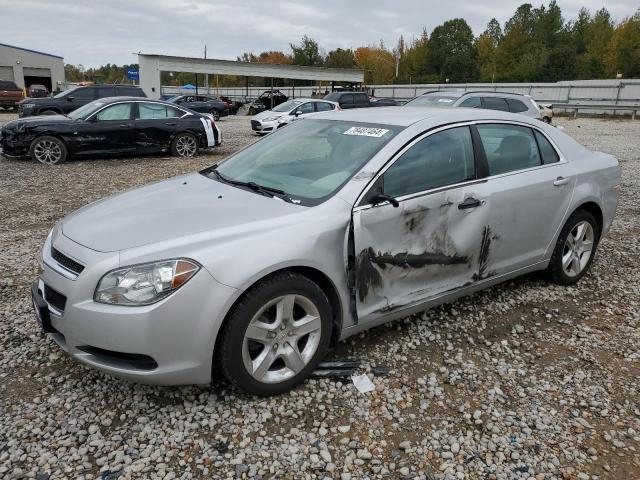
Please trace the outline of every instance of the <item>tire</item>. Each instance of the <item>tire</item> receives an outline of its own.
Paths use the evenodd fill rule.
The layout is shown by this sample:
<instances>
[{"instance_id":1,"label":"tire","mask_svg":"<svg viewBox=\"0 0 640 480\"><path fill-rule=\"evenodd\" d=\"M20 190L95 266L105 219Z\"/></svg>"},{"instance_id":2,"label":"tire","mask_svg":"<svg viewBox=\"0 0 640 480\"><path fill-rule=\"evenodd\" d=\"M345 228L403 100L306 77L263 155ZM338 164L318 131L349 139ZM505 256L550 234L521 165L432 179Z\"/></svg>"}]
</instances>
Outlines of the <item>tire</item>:
<instances>
[{"instance_id":1,"label":"tire","mask_svg":"<svg viewBox=\"0 0 640 480\"><path fill-rule=\"evenodd\" d=\"M600 235L600 228L593 215L585 210L576 210L566 222L559 236L547 270L549 279L553 282L562 285L574 285L587 273L594 259ZM584 230L579 229L584 225ZM586 248L590 248L587 253Z\"/></svg>"},{"instance_id":2,"label":"tire","mask_svg":"<svg viewBox=\"0 0 640 480\"><path fill-rule=\"evenodd\" d=\"M302 383L308 375L312 373L326 353L331 339L332 317L329 301L320 287L305 276L290 272L283 272L267 278L248 290L232 309L223 326L214 356L219 370L229 382L247 393L260 396L277 395L288 391ZM305 331L297 330L305 326Z\"/></svg>"},{"instance_id":3,"label":"tire","mask_svg":"<svg viewBox=\"0 0 640 480\"><path fill-rule=\"evenodd\" d=\"M198 140L193 134L184 132L186 133L180 133L176 136L172 142L171 147L172 155L182 157L194 157L198 152Z\"/></svg>"},{"instance_id":4,"label":"tire","mask_svg":"<svg viewBox=\"0 0 640 480\"><path fill-rule=\"evenodd\" d=\"M551 124L551 120L550 117L546 116L544 117L542 118L544 119L542 119L544 123Z\"/></svg>"},{"instance_id":5,"label":"tire","mask_svg":"<svg viewBox=\"0 0 640 480\"><path fill-rule=\"evenodd\" d=\"M60 113L60 112L50 109L46 109L42 111L37 115L59 115Z\"/></svg>"},{"instance_id":6,"label":"tire","mask_svg":"<svg viewBox=\"0 0 640 480\"><path fill-rule=\"evenodd\" d=\"M60 139L52 136L41 136L33 140L29 149L29 155L32 160L37 163L47 165L53 165L60 164L66 161L68 154L66 146Z\"/></svg>"},{"instance_id":7,"label":"tire","mask_svg":"<svg viewBox=\"0 0 640 480\"><path fill-rule=\"evenodd\" d=\"M220 112L214 109L209 113L213 116L214 120L215 121L219 121L220 117Z\"/></svg>"}]
</instances>

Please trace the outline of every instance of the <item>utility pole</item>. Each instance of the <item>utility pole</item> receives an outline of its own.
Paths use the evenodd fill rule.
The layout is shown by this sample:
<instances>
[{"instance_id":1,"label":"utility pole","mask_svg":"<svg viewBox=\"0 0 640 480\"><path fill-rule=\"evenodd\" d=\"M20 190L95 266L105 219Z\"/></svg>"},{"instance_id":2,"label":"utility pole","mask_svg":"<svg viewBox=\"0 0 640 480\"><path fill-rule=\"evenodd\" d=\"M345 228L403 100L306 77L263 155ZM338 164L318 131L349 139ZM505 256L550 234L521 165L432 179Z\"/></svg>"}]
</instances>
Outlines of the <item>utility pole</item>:
<instances>
[{"instance_id":1,"label":"utility pole","mask_svg":"<svg viewBox=\"0 0 640 480\"><path fill-rule=\"evenodd\" d=\"M204 83L206 90L207 96L209 93L208 74L205 74L205 78ZM207 59L207 46L205 43L204 50L204 59Z\"/></svg>"}]
</instances>

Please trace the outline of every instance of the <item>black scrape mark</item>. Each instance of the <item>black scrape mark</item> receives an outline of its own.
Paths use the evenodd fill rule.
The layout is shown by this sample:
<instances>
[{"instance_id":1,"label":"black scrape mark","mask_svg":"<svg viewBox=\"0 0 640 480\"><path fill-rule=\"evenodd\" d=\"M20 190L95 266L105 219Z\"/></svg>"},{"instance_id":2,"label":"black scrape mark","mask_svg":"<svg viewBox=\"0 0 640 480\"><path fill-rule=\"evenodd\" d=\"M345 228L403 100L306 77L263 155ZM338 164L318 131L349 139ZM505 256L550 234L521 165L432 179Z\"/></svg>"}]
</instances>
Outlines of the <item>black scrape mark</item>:
<instances>
[{"instance_id":1,"label":"black scrape mark","mask_svg":"<svg viewBox=\"0 0 640 480\"><path fill-rule=\"evenodd\" d=\"M360 252L357 259L356 266L358 293L360 301L364 301L370 290L381 286L382 282L382 278L376 266L384 270L389 266L393 266L405 269L416 269L431 265L451 265L468 263L469 259L465 256L453 255L447 255L439 253L425 252L419 254L415 254L404 252L394 254L388 253L375 252L370 246Z\"/></svg>"},{"instance_id":2,"label":"black scrape mark","mask_svg":"<svg viewBox=\"0 0 640 480\"><path fill-rule=\"evenodd\" d=\"M473 275L473 280L476 281L484 279L494 275L496 272L487 272L487 268L491 245L492 240L499 237L493 235L490 226L486 225L483 229L478 263L478 272Z\"/></svg>"},{"instance_id":3,"label":"black scrape mark","mask_svg":"<svg viewBox=\"0 0 640 480\"><path fill-rule=\"evenodd\" d=\"M429 210L429 207L418 206L415 208L404 212L405 220L405 227L408 233L421 229L423 223Z\"/></svg>"}]
</instances>

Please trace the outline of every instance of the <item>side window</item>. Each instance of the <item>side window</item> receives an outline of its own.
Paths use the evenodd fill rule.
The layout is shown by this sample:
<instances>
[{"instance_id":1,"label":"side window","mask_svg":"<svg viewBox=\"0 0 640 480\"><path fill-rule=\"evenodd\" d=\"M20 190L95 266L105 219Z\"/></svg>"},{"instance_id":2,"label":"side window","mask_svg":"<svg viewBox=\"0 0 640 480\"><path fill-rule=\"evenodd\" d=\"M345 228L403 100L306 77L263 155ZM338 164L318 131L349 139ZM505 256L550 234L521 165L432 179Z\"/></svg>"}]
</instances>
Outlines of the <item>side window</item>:
<instances>
[{"instance_id":1,"label":"side window","mask_svg":"<svg viewBox=\"0 0 640 480\"><path fill-rule=\"evenodd\" d=\"M353 104L354 102L354 95L352 94L346 94L341 97L340 102L346 104Z\"/></svg>"},{"instance_id":2,"label":"side window","mask_svg":"<svg viewBox=\"0 0 640 480\"><path fill-rule=\"evenodd\" d=\"M167 118L178 118L182 117L185 113L185 112L177 108L175 108L170 106L166 106L166 114Z\"/></svg>"},{"instance_id":3,"label":"side window","mask_svg":"<svg viewBox=\"0 0 640 480\"><path fill-rule=\"evenodd\" d=\"M131 116L131 103L124 103L120 104L116 104L108 107L100 111L96 116L98 121L116 121L129 120Z\"/></svg>"},{"instance_id":4,"label":"side window","mask_svg":"<svg viewBox=\"0 0 640 480\"><path fill-rule=\"evenodd\" d=\"M544 135L537 131L534 131L542 156L542 160L543 164L555 163L559 161L559 156L557 152Z\"/></svg>"},{"instance_id":5,"label":"side window","mask_svg":"<svg viewBox=\"0 0 640 480\"><path fill-rule=\"evenodd\" d=\"M335 107L334 105L327 102L315 102L316 110L317 111L319 112L324 111L330 111L334 109Z\"/></svg>"},{"instance_id":6,"label":"side window","mask_svg":"<svg viewBox=\"0 0 640 480\"><path fill-rule=\"evenodd\" d=\"M140 102L138 105L138 118L142 120L153 119L159 119L167 117L166 107L161 104L150 103Z\"/></svg>"},{"instance_id":7,"label":"side window","mask_svg":"<svg viewBox=\"0 0 640 480\"><path fill-rule=\"evenodd\" d=\"M490 176L529 168L541 165L538 149L532 130L527 127L505 124L481 124L476 126L485 151L489 169Z\"/></svg>"},{"instance_id":8,"label":"side window","mask_svg":"<svg viewBox=\"0 0 640 480\"><path fill-rule=\"evenodd\" d=\"M482 108L482 103L480 97L471 97L466 99L458 105L459 107L474 108Z\"/></svg>"},{"instance_id":9,"label":"side window","mask_svg":"<svg viewBox=\"0 0 640 480\"><path fill-rule=\"evenodd\" d=\"M314 111L313 103L312 102L308 102L299 106L297 109L298 110L303 114L313 113Z\"/></svg>"},{"instance_id":10,"label":"side window","mask_svg":"<svg viewBox=\"0 0 640 480\"><path fill-rule=\"evenodd\" d=\"M384 193L396 197L471 180L475 178L475 165L471 134L468 127L456 127L430 135L419 141L403 154L384 174Z\"/></svg>"},{"instance_id":11,"label":"side window","mask_svg":"<svg viewBox=\"0 0 640 480\"><path fill-rule=\"evenodd\" d=\"M358 93L354 95L355 97L355 103L359 105L365 105L369 102L368 95L365 93Z\"/></svg>"},{"instance_id":12,"label":"side window","mask_svg":"<svg viewBox=\"0 0 640 480\"><path fill-rule=\"evenodd\" d=\"M98 98L105 98L109 97L120 96L121 94L116 88L110 87L97 88Z\"/></svg>"},{"instance_id":13,"label":"side window","mask_svg":"<svg viewBox=\"0 0 640 480\"><path fill-rule=\"evenodd\" d=\"M508 106L504 98L494 97L483 97L484 108L493 110L506 111L508 112L509 110Z\"/></svg>"},{"instance_id":14,"label":"side window","mask_svg":"<svg viewBox=\"0 0 640 480\"><path fill-rule=\"evenodd\" d=\"M73 96L74 100L85 101L90 101L96 98L96 88L81 88L71 92L69 96Z\"/></svg>"},{"instance_id":15,"label":"side window","mask_svg":"<svg viewBox=\"0 0 640 480\"><path fill-rule=\"evenodd\" d=\"M521 101L516 99L512 99L508 98L506 100L508 104L510 112L517 113L519 113L524 112L528 110L527 106Z\"/></svg>"}]
</instances>

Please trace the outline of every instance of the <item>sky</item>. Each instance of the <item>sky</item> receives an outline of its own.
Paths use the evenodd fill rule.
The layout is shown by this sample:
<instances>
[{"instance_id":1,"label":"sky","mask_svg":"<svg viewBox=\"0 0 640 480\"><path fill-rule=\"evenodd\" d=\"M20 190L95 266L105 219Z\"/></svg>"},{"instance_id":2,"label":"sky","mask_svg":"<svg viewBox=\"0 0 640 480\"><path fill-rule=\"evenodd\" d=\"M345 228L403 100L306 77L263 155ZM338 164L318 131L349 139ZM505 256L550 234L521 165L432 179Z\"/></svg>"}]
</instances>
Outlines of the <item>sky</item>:
<instances>
[{"instance_id":1,"label":"sky","mask_svg":"<svg viewBox=\"0 0 640 480\"><path fill-rule=\"evenodd\" d=\"M280 0L215 0L0 0L1 23L0 42L63 56L66 63L81 64L88 68L110 63L121 64L137 63L136 52L198 57L203 56L206 44L208 58L235 59L244 52L257 53L270 50L290 51L289 43L296 43L305 34L315 39L325 52L338 47L350 48L379 43L382 39L389 48L395 46L401 33L407 41L420 34L425 27L429 33L434 27L451 18L463 17L478 35L493 16L503 24L524 0L503 0L499 1L459 0L444 2L440 0L338 0L306 1ZM632 14L640 7L639 0L557 0L566 20L574 18L582 5L593 12L605 5L616 22ZM535 7L541 2L533 1Z\"/></svg>"}]
</instances>

